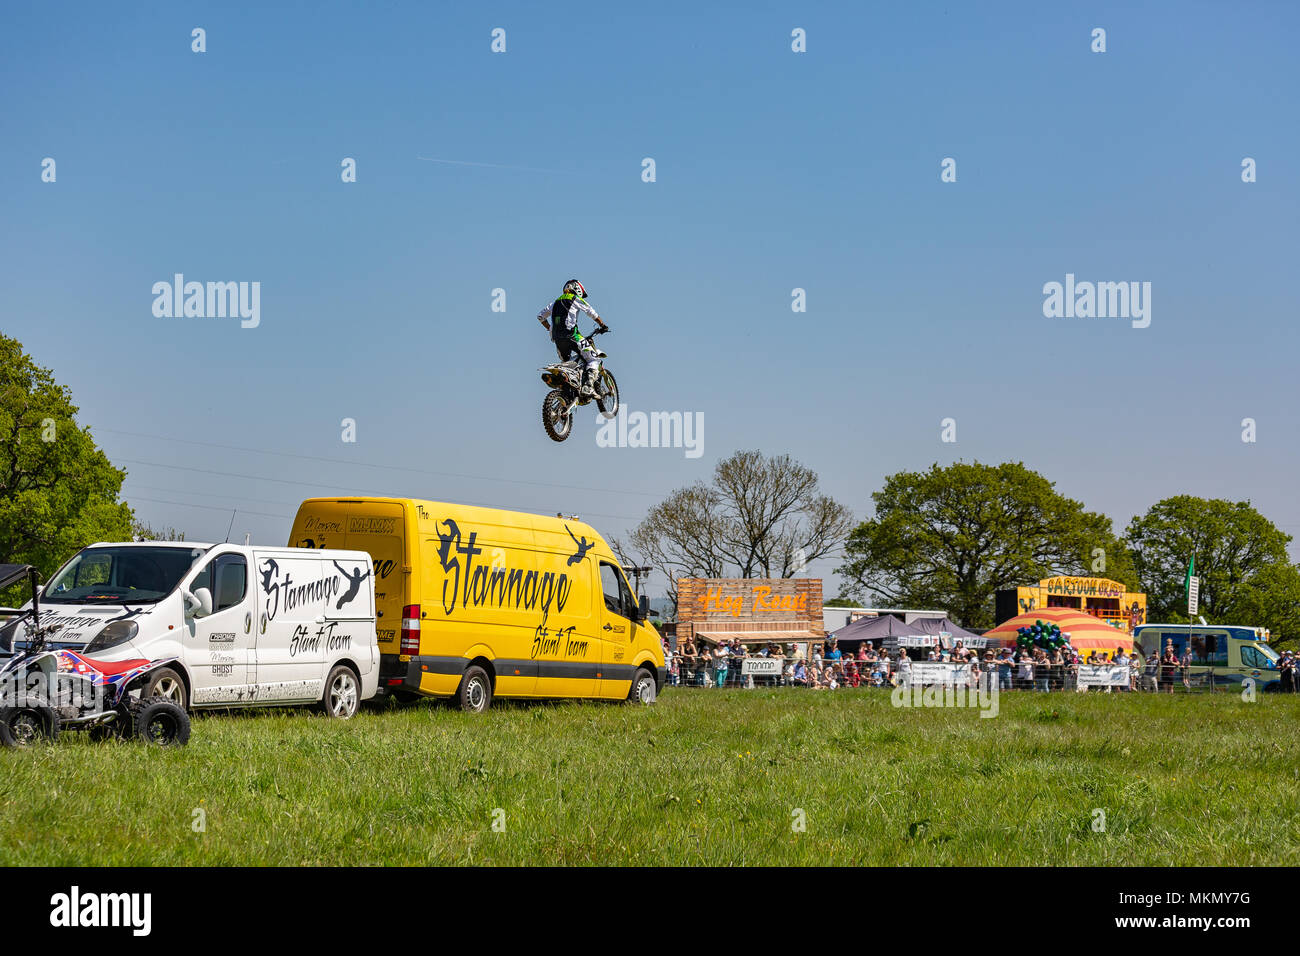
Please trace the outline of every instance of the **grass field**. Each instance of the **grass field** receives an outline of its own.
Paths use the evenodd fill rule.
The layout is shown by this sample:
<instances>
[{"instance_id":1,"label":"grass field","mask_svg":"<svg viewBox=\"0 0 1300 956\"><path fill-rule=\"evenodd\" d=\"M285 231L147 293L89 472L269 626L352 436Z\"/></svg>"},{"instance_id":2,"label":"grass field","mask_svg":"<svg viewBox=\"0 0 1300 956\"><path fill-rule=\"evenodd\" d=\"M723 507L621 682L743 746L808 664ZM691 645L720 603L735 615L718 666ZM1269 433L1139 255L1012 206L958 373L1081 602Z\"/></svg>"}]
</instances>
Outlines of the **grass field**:
<instances>
[{"instance_id":1,"label":"grass field","mask_svg":"<svg viewBox=\"0 0 1300 956\"><path fill-rule=\"evenodd\" d=\"M981 720L973 710L895 709L883 691L669 690L654 707L578 703L501 706L477 717L425 703L369 711L343 724L306 711L253 711L195 717L191 745L173 752L126 743L91 743L84 734L68 734L53 747L0 753L0 862L6 865L465 864L1034 864L1172 865L1300 864L1300 746L1296 732L1300 697L1268 695L1248 704L1237 697L1004 693L998 718ZM1093 831L1094 809L1105 811L1105 832ZM194 832L195 808L203 808L207 829Z\"/></svg>"}]
</instances>

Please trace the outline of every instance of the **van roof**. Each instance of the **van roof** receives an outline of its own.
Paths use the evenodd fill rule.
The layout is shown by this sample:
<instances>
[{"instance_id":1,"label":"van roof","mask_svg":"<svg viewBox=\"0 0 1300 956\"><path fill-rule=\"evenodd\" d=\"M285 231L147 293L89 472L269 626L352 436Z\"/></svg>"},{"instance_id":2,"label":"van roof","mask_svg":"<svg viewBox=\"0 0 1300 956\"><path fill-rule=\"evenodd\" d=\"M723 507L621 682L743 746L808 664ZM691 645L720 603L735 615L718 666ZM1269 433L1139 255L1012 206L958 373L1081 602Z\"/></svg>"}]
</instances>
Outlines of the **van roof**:
<instances>
[{"instance_id":1,"label":"van roof","mask_svg":"<svg viewBox=\"0 0 1300 956\"><path fill-rule=\"evenodd\" d=\"M86 547L90 548L111 547L173 547L178 549L195 550L207 550L216 546L212 543L183 541L146 540L135 542L97 542Z\"/></svg>"},{"instance_id":2,"label":"van roof","mask_svg":"<svg viewBox=\"0 0 1300 956\"><path fill-rule=\"evenodd\" d=\"M451 508L481 512L484 519L494 512L520 516L532 520L534 529L539 528L539 523L565 522L595 531L593 527L580 518L574 519L553 514L545 514L479 505L473 505L407 497L385 496L330 496L304 499L299 509L314 503L329 504L359 504L378 503L423 505L431 509Z\"/></svg>"}]
</instances>

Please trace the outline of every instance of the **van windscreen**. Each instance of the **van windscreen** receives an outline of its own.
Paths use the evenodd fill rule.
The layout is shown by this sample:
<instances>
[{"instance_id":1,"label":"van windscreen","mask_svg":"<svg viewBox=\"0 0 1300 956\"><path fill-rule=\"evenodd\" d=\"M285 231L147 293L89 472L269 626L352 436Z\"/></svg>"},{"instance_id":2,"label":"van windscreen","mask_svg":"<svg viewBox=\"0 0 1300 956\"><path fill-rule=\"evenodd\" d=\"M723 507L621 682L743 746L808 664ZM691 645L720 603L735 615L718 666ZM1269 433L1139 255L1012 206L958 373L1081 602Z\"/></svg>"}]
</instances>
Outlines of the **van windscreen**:
<instances>
[{"instance_id":1,"label":"van windscreen","mask_svg":"<svg viewBox=\"0 0 1300 956\"><path fill-rule=\"evenodd\" d=\"M200 548L152 547L115 547L87 548L78 554L49 582L42 595L42 602L50 604L78 604L155 603L171 592L204 552Z\"/></svg>"}]
</instances>

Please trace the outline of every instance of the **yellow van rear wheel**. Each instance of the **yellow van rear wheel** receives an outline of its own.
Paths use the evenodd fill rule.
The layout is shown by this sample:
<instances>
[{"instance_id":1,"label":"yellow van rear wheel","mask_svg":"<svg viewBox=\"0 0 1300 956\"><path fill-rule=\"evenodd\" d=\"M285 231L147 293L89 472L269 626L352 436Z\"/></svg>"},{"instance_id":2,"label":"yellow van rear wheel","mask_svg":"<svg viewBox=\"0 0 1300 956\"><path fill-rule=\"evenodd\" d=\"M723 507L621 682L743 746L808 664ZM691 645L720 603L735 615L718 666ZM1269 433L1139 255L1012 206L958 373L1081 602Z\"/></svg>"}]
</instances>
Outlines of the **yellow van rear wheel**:
<instances>
[{"instance_id":1,"label":"yellow van rear wheel","mask_svg":"<svg viewBox=\"0 0 1300 956\"><path fill-rule=\"evenodd\" d=\"M473 712L484 712L490 707L493 695L491 679L484 669L476 665L470 667L465 671L456 694L456 702L462 710Z\"/></svg>"}]
</instances>

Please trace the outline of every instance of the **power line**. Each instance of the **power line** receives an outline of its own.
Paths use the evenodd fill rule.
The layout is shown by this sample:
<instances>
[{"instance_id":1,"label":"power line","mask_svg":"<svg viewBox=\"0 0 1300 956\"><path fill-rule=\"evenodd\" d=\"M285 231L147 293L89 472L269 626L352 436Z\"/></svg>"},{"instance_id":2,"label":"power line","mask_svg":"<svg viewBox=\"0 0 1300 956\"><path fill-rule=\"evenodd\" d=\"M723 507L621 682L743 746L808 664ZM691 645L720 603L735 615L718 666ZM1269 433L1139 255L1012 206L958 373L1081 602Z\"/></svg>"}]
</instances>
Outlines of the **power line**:
<instances>
[{"instance_id":1,"label":"power line","mask_svg":"<svg viewBox=\"0 0 1300 956\"><path fill-rule=\"evenodd\" d=\"M194 445L219 449L290 458L302 460L406 472L437 477L449 477L481 481L490 481L598 493L659 497L658 493L612 488L595 488L537 481L419 469L400 466L275 451L126 431L109 428L98 428L94 430L132 437Z\"/></svg>"},{"instance_id":2,"label":"power line","mask_svg":"<svg viewBox=\"0 0 1300 956\"><path fill-rule=\"evenodd\" d=\"M239 502L247 502L288 507L295 507L299 502L285 501L280 501L208 492L197 492L192 489L180 489L142 484L128 475L127 481L131 489L137 489L185 496L194 495L201 495L206 498L219 498ZM123 492L131 497L137 497L129 491Z\"/></svg>"},{"instance_id":3,"label":"power line","mask_svg":"<svg viewBox=\"0 0 1300 956\"><path fill-rule=\"evenodd\" d=\"M167 468L217 476L278 483L298 487L312 487L333 489L337 495L339 485L267 477L170 464L123 458L117 460L126 463L154 467ZM364 489L350 486L353 493L386 497L404 497L399 495L393 495L390 490ZM592 512L586 512L592 516L632 521L641 520L636 517ZM497 503L469 501L464 503L483 507L498 508L502 506Z\"/></svg>"},{"instance_id":4,"label":"power line","mask_svg":"<svg viewBox=\"0 0 1300 956\"><path fill-rule=\"evenodd\" d=\"M283 518L288 519L288 515L245 510L246 509L234 509L222 506L206 505L172 501L166 501L159 499L131 495L130 501L144 501L169 505L222 511L220 512L235 511L239 514Z\"/></svg>"}]
</instances>

